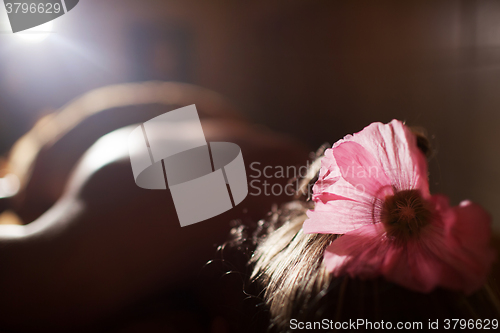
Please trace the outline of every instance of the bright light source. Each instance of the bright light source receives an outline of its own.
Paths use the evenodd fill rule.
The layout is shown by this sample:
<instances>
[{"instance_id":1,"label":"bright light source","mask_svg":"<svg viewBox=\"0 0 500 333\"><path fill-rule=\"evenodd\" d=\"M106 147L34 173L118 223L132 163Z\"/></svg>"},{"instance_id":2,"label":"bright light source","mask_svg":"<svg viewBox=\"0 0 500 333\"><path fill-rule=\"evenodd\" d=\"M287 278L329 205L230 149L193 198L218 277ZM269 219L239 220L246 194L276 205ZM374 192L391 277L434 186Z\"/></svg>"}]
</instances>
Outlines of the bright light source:
<instances>
[{"instance_id":1,"label":"bright light source","mask_svg":"<svg viewBox=\"0 0 500 333\"><path fill-rule=\"evenodd\" d=\"M21 38L26 41L33 42L40 42L47 38L50 34L52 31L53 27L53 23L54 22L50 21L46 23L17 33L15 35L20 37Z\"/></svg>"}]
</instances>

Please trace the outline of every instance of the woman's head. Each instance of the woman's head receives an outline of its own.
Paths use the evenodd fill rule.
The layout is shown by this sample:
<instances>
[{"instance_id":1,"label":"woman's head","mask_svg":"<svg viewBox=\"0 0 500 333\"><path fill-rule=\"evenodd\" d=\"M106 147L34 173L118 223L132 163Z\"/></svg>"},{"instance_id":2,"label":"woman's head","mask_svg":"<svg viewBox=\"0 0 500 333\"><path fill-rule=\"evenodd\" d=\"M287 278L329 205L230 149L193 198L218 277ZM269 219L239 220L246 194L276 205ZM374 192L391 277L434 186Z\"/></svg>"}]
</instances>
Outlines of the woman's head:
<instances>
[{"instance_id":1,"label":"woman's head","mask_svg":"<svg viewBox=\"0 0 500 333\"><path fill-rule=\"evenodd\" d=\"M452 318L499 318L498 303L490 287L484 286L471 293L465 282L478 280L481 285L484 281L463 273L464 277L447 286L446 272L459 270L458 264L450 258L429 259L429 265L413 265L411 269L423 267L420 272L402 272L417 253L409 253L410 245L429 246L444 239L448 248L452 246L450 238L433 236L433 231L440 235L440 229L450 227L451 232L464 231L452 223L444 224L440 222L442 208L433 206L435 199L416 186L413 190L421 193L433 216L421 215L426 221L418 238L412 235L402 239L388 232L389 226L376 219L383 219L384 207L391 207L390 203L404 190L408 191L403 182L399 180L391 186L388 193L371 200L380 200L382 209L371 213L376 214L367 225L379 227L386 242L397 244L387 250L398 252L405 251L405 259L398 255L379 254L386 244L378 244L378 238L358 243L355 250L348 248L357 240L349 241L350 232L311 232L304 229L304 222L315 218L315 214L306 214L317 209L312 201L299 200L290 202L271 214L261 227L251 261L253 281L262 288L261 295L269 308L272 324L278 331L286 331L293 328L293 323L328 320L341 321L362 319L372 321L421 321L426 328L429 320ZM313 162L311 174L316 174L315 179L305 179L304 183L316 181L318 177L324 183L315 187L313 199L324 206L330 200L344 200L331 190L339 180L357 182L347 176L342 179L342 165L349 156L341 154L350 151L345 148L337 154L328 152L333 159L321 165ZM431 152L429 143L421 131L409 131L403 124L392 122L392 128L383 127L379 131L390 130L396 138L399 125L399 146L387 147L387 143L393 143L396 139L389 137L378 145L376 141L372 146L378 152L410 156L411 144L423 156L430 156ZM360 136L361 132L353 136L362 144L364 139L378 139ZM350 135L333 147L339 147L345 142L352 142ZM463 260L459 248L450 252ZM328 174L340 171L336 178L327 179ZM440 256L426 250L422 256ZM373 249L362 249L370 242L374 242ZM360 150L350 158L360 160ZM350 241L342 248L335 248L333 244L341 244ZM427 178L426 166L419 165L426 174L420 176ZM393 260L393 269L383 261ZM469 242L464 248L471 242L468 237L457 238ZM381 170L388 174L381 161ZM434 262L439 260L443 263L440 267ZM430 266L434 271L424 272ZM420 183L427 184L426 178ZM463 270L469 267L464 263ZM478 250L477 255L485 253ZM376 262L370 264L373 257Z\"/></svg>"}]
</instances>

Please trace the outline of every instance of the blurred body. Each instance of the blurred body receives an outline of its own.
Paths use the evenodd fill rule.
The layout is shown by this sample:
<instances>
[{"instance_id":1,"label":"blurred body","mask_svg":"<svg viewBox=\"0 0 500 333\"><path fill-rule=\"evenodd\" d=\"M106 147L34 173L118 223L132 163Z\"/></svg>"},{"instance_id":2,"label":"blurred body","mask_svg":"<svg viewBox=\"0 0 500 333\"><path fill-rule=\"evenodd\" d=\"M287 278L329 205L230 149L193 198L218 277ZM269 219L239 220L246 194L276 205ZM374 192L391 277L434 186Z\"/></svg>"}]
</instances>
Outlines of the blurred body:
<instances>
[{"instance_id":1,"label":"blurred body","mask_svg":"<svg viewBox=\"0 0 500 333\"><path fill-rule=\"evenodd\" d=\"M38 199L49 203L58 191L63 193L49 210L24 226L0 226L1 242L0 260L2 267L0 275L0 326L16 330L51 331L94 327L99 320L116 313L144 297L160 290L175 290L196 285L204 265L215 257L216 247L225 241L231 228L230 221L234 219L256 220L264 216L274 202L283 202L288 197L260 196L250 195L237 207L216 217L184 228L180 227L169 191L155 191L140 189L134 182L127 150L113 149L126 141L126 135L130 129L121 129L100 140L85 154L60 190L61 179L41 178L36 163L51 165L44 155L57 155L56 146L42 152L34 166L32 182L41 186L28 186L21 197L13 200L21 218L37 216L41 209L35 205L32 210L28 202ZM241 147L246 165L258 160L264 165L292 166L305 164L308 154L302 147L290 140L235 119L204 119L202 123L207 141L221 141L234 142ZM274 181L285 184L288 179L282 178ZM79 142L68 142L79 150Z\"/></svg>"}]
</instances>

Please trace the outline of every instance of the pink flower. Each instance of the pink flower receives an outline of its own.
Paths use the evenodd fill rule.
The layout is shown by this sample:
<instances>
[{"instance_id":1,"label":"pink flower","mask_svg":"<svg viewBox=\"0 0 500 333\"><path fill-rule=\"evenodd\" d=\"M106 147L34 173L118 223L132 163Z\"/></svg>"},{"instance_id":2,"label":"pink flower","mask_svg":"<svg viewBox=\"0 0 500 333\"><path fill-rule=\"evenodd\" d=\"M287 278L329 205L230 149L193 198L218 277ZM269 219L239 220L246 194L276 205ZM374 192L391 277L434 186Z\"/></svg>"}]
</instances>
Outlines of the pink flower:
<instances>
[{"instance_id":1,"label":"pink flower","mask_svg":"<svg viewBox=\"0 0 500 333\"><path fill-rule=\"evenodd\" d=\"M446 196L430 195L427 177L427 163L424 155L417 146L415 135L401 121L393 120L390 124L373 123L360 132L346 137L334 144L331 149L326 150L318 180L313 189L314 211L308 211L308 217L303 226L304 233L344 234L327 247L324 256L324 263L327 269L336 276L347 274L353 277L370 278L382 275L388 280L417 291L428 292L438 286L471 293L482 285L494 259L494 253L489 246L490 236L490 216L479 206L466 200L456 207L450 207Z\"/></svg>"}]
</instances>

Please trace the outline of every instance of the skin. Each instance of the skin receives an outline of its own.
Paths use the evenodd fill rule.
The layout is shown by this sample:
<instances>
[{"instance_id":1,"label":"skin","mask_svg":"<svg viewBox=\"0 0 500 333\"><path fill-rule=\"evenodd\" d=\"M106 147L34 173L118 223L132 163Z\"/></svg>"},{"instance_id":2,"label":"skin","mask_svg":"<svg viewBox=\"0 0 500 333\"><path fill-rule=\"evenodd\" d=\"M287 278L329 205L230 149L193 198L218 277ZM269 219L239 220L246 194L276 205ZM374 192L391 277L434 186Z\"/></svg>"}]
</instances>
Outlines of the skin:
<instances>
[{"instance_id":1,"label":"skin","mask_svg":"<svg viewBox=\"0 0 500 333\"><path fill-rule=\"evenodd\" d=\"M200 223L181 228L173 204L169 191L154 191L141 189L134 184L127 150L114 148L122 144L130 128L113 132L93 145L79 161L64 186L63 193L50 209L24 226L0 226L0 327L24 331L63 331L97 327L99 321L112 315L148 295L153 295L159 291L189 285L198 277L205 264L215 257L216 247L226 240L231 227L230 221L244 217L255 221L263 217L273 204L290 200L289 196L248 196L241 204L229 211ZM221 141L234 142L241 147L249 175L251 162L258 161L265 165L295 166L305 164L308 159L307 152L297 144L267 131L254 128L240 121L204 120L203 127L207 141ZM285 184L288 179L278 178L269 182ZM24 205L19 211L30 211ZM38 189L38 196L45 190ZM50 187L50 179L45 183Z\"/></svg>"}]
</instances>

